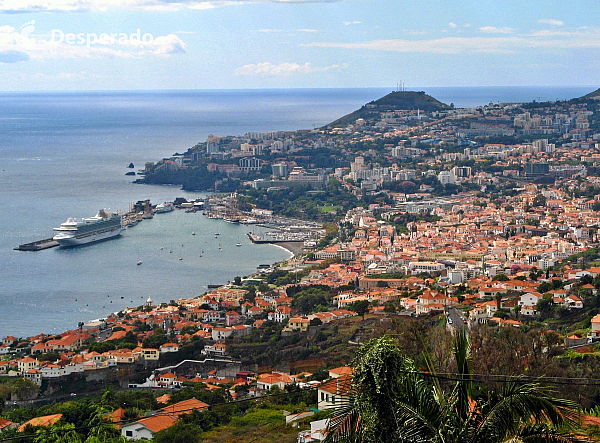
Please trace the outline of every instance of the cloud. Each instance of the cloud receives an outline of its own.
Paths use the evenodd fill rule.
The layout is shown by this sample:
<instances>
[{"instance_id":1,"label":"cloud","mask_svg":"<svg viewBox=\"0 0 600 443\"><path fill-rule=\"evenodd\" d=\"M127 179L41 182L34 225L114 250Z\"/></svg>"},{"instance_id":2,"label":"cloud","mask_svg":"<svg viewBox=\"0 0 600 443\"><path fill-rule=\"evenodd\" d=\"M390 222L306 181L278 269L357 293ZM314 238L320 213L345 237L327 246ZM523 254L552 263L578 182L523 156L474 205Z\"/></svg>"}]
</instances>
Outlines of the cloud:
<instances>
[{"instance_id":1,"label":"cloud","mask_svg":"<svg viewBox=\"0 0 600 443\"><path fill-rule=\"evenodd\" d=\"M314 33L320 32L316 29L304 28L302 29L298 29L297 32Z\"/></svg>"},{"instance_id":2,"label":"cloud","mask_svg":"<svg viewBox=\"0 0 600 443\"><path fill-rule=\"evenodd\" d=\"M346 65L336 65L336 64L324 67L317 67L308 62L303 64L286 62L284 63L276 64L269 62L262 62L264 63L252 64L247 64L235 70L235 75L240 76L288 76L296 74L307 74L332 70L339 70L346 67Z\"/></svg>"},{"instance_id":3,"label":"cloud","mask_svg":"<svg viewBox=\"0 0 600 443\"><path fill-rule=\"evenodd\" d=\"M459 26L456 23L452 22L451 22L447 25L451 28L456 28Z\"/></svg>"},{"instance_id":4,"label":"cloud","mask_svg":"<svg viewBox=\"0 0 600 443\"><path fill-rule=\"evenodd\" d=\"M536 49L553 51L563 49L600 49L600 30L596 29L585 32L571 33L566 36L540 35L503 36L485 37L478 36L474 37L448 37L435 39L407 40L402 39L384 40L376 40L350 43L342 42L316 42L304 44L301 46L313 47L384 51L406 53L429 53L448 54L471 53L512 53L522 50Z\"/></svg>"},{"instance_id":5,"label":"cloud","mask_svg":"<svg viewBox=\"0 0 600 443\"><path fill-rule=\"evenodd\" d=\"M13 50L0 50L0 64L16 63L22 61L26 61L30 58L28 54L24 52Z\"/></svg>"},{"instance_id":6,"label":"cloud","mask_svg":"<svg viewBox=\"0 0 600 443\"><path fill-rule=\"evenodd\" d=\"M564 24L564 22L560 20L552 19L541 19L537 21L540 24L545 24L555 26L563 26Z\"/></svg>"},{"instance_id":7,"label":"cloud","mask_svg":"<svg viewBox=\"0 0 600 443\"><path fill-rule=\"evenodd\" d=\"M203 10L212 9L221 6L226 6L251 3L267 2L284 3L300 3L319 2L328 3L342 0L0 0L0 12L9 13L61 12L90 11L104 11L115 9L158 11L175 11L185 9Z\"/></svg>"},{"instance_id":8,"label":"cloud","mask_svg":"<svg viewBox=\"0 0 600 443\"><path fill-rule=\"evenodd\" d=\"M7 25L3 25L5 26L0 26L0 34L9 34L14 32L15 30L16 29L11 26Z\"/></svg>"},{"instance_id":9,"label":"cloud","mask_svg":"<svg viewBox=\"0 0 600 443\"><path fill-rule=\"evenodd\" d=\"M346 26L355 25L361 24L363 22L354 20L355 21L345 21L342 23Z\"/></svg>"},{"instance_id":10,"label":"cloud","mask_svg":"<svg viewBox=\"0 0 600 443\"><path fill-rule=\"evenodd\" d=\"M184 42L177 36L173 34L170 34L166 36L161 36L156 38L149 44L149 48L151 52L157 55L161 55L180 54L186 53L186 46Z\"/></svg>"},{"instance_id":11,"label":"cloud","mask_svg":"<svg viewBox=\"0 0 600 443\"><path fill-rule=\"evenodd\" d=\"M502 27L486 26L484 27L480 27L479 30L484 33L489 33L508 34L512 33L515 31L513 28L507 27Z\"/></svg>"}]
</instances>

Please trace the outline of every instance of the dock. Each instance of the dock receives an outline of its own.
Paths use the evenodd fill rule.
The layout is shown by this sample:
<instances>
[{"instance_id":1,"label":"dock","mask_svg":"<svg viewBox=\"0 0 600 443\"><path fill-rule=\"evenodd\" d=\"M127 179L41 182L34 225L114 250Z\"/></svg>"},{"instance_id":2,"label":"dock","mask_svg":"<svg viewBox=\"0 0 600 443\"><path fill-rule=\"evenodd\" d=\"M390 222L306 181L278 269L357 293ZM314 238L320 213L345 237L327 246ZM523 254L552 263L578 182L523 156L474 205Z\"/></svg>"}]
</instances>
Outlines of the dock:
<instances>
[{"instance_id":1,"label":"dock","mask_svg":"<svg viewBox=\"0 0 600 443\"><path fill-rule=\"evenodd\" d=\"M47 238L49 239L45 239L29 243L22 244L17 247L13 248L14 250L23 251L38 251L48 249L59 246L59 243L51 238Z\"/></svg>"}]
</instances>

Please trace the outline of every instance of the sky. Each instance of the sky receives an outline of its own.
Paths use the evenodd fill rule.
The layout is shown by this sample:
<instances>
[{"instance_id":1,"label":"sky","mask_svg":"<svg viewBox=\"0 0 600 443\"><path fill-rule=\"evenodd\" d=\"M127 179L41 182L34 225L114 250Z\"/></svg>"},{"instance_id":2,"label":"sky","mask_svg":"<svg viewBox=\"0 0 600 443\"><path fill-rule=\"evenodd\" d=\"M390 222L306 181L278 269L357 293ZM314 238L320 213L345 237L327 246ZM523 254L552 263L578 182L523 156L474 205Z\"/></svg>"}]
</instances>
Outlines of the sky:
<instances>
[{"instance_id":1,"label":"sky","mask_svg":"<svg viewBox=\"0 0 600 443\"><path fill-rule=\"evenodd\" d=\"M501 0L97 0L0 0L0 91L64 90L213 89L338 87L393 87L402 80L408 86L587 86L600 84L600 2L596 0Z\"/></svg>"}]
</instances>

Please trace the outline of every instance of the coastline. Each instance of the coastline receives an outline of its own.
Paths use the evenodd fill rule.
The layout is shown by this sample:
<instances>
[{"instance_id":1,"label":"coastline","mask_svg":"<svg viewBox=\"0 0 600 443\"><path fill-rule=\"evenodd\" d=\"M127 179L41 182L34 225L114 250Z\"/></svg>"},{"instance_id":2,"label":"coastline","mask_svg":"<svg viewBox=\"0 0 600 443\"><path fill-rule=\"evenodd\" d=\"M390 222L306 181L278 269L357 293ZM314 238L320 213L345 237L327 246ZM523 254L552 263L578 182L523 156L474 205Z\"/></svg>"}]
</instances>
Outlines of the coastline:
<instances>
[{"instance_id":1,"label":"coastline","mask_svg":"<svg viewBox=\"0 0 600 443\"><path fill-rule=\"evenodd\" d=\"M273 246L276 246L286 250L292 254L292 258L294 257L302 254L303 244L302 242L280 242L278 243L269 243Z\"/></svg>"}]
</instances>

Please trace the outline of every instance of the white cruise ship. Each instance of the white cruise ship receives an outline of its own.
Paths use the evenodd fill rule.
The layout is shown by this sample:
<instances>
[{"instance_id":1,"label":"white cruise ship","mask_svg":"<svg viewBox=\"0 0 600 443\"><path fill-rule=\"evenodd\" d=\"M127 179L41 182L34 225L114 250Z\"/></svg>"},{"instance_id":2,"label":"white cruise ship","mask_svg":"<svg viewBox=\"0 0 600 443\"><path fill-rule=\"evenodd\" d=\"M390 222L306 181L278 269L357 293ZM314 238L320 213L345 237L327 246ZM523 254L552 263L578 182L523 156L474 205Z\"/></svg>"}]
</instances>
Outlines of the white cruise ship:
<instances>
[{"instance_id":1,"label":"white cruise ship","mask_svg":"<svg viewBox=\"0 0 600 443\"><path fill-rule=\"evenodd\" d=\"M174 206L173 203L167 202L163 202L165 203L159 204L156 207L156 213L161 213L170 212L174 210Z\"/></svg>"},{"instance_id":2,"label":"white cruise ship","mask_svg":"<svg viewBox=\"0 0 600 443\"><path fill-rule=\"evenodd\" d=\"M59 228L54 228L56 234L53 238L62 247L76 246L104 240L120 235L123 228L121 214L112 214L109 210L101 209L96 216L82 219L80 222L73 218L68 218L66 222L62 223Z\"/></svg>"}]
</instances>

